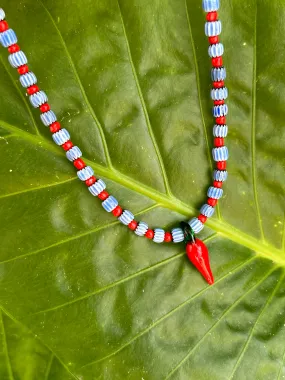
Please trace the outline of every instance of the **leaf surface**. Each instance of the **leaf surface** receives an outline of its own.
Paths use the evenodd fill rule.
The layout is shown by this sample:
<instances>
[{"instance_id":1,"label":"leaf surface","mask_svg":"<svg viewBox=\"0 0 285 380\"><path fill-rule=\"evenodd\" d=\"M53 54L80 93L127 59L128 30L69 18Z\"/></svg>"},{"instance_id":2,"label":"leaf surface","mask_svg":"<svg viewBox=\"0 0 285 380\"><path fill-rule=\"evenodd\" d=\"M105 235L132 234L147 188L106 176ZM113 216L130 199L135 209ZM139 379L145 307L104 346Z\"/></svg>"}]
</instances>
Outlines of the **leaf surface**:
<instances>
[{"instance_id":1,"label":"leaf surface","mask_svg":"<svg viewBox=\"0 0 285 380\"><path fill-rule=\"evenodd\" d=\"M230 151L229 176L222 201L201 235L208 245L216 281L210 288L187 260L183 245L160 245L137 237L106 213L80 182L61 149L53 144L48 130L40 122L37 110L32 109L15 73L7 61L7 53L2 49L0 55L0 221L1 246L0 251L0 379L123 379L138 380L179 379L212 380L235 379L279 380L285 376L284 283L285 248L284 220L285 136L285 93L284 60L285 6L280 1L221 1L220 17L223 23L222 40L226 49L224 57L227 69L230 107L228 146ZM70 131L73 142L82 149L85 160L106 183L121 205L154 227L171 228L194 215L204 201L213 166L211 158L213 121L211 115L209 60L204 32L204 15L199 2L192 0L163 1L159 0L62 0L23 0L15 6L11 1L3 0L2 4L11 27L17 32L20 44L62 125Z\"/></svg>"}]
</instances>

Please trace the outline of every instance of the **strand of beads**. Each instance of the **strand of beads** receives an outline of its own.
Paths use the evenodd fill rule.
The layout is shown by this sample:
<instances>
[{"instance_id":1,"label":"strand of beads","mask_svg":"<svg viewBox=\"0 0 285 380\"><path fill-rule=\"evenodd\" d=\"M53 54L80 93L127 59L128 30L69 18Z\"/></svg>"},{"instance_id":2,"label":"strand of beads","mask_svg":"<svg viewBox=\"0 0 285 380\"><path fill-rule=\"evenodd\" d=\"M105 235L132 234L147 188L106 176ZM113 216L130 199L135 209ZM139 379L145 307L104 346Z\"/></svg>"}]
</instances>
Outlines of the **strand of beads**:
<instances>
[{"instance_id":1,"label":"strand of beads","mask_svg":"<svg viewBox=\"0 0 285 380\"><path fill-rule=\"evenodd\" d=\"M226 70L223 66L223 61L222 57L224 50L223 44L219 42L219 38L222 28L221 23L218 19L219 0L203 0L202 3L203 8L206 13L205 33L209 40L210 45L208 51L212 61L211 77L213 82L213 87L211 91L211 97L214 103L213 114L216 122L213 129L214 141L214 147L212 151L214 161L216 162L216 168L213 174L213 185L209 187L207 194L208 196L207 203L201 207L199 216L190 220L189 225L196 234L202 230L207 219L214 214L214 208L223 194L222 186L224 181L227 179L226 162L228 158L228 150L224 143L224 139L227 135L228 128L226 124L226 117L228 110L225 100L228 96L228 90L224 85L224 81L226 77Z\"/></svg>"},{"instance_id":2,"label":"strand of beads","mask_svg":"<svg viewBox=\"0 0 285 380\"><path fill-rule=\"evenodd\" d=\"M65 150L67 159L72 162L77 171L78 178L86 184L91 194L98 197L102 202L102 206L107 212L111 212L121 223L127 226L138 236L143 236L157 243L166 242L178 243L185 240L185 231L179 227L167 232L160 228L152 229L143 221L137 222L131 212L122 208L116 199L106 191L106 185L104 181L95 177L93 169L82 160L82 153L79 147L73 145L68 132L57 120L55 113L51 110L47 96L44 91L40 90L37 84L37 79L34 73L29 70L26 56L17 43L17 37L15 33L9 26L5 19L5 12L0 7L0 42L10 53L8 60L12 67L16 68L20 76L20 83L26 89L31 105L41 111L40 117L44 125L49 127L54 142ZM207 14L206 33L209 37L210 43L209 53L212 58L213 67L212 72L213 85L212 96L214 103L213 113L217 121L213 131L215 136L213 154L214 159L217 163L217 169L214 173L214 185L208 189L208 203L203 205L197 218L193 218L188 222L193 232L197 233L201 231L208 217L212 216L214 212L214 207L222 194L222 183L227 178L226 163L228 156L227 149L224 145L224 138L227 133L227 127L225 123L225 116L227 112L227 106L223 103L227 95L227 90L224 86L225 70L222 65L223 45L217 40L221 30L221 23L217 19L217 10L219 6L219 0L203 0L203 7Z\"/></svg>"}]
</instances>

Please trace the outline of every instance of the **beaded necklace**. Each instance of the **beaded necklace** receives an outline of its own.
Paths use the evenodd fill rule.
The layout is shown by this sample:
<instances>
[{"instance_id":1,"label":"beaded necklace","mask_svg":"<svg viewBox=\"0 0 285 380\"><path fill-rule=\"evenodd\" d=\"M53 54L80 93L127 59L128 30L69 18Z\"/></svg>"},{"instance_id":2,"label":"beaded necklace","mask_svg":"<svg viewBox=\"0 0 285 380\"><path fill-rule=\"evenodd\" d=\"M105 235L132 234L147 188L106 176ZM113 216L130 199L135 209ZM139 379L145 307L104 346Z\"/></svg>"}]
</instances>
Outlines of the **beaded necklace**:
<instances>
[{"instance_id":1,"label":"beaded necklace","mask_svg":"<svg viewBox=\"0 0 285 380\"><path fill-rule=\"evenodd\" d=\"M8 48L9 53L8 60L12 67L17 69L21 85L26 89L31 104L41 112L40 117L43 124L49 128L55 143L65 150L67 159L72 162L77 171L78 178L86 184L90 193L100 199L103 207L107 212L111 213L138 236L144 236L156 243L169 242L177 243L186 242L186 252L190 260L203 276L209 284L213 284L214 280L210 266L208 251L204 243L195 237L204 227L207 218L213 215L215 206L223 194L222 185L227 178L226 163L229 154L224 142L228 130L225 117L229 111L225 101L228 95L227 88L223 85L226 77L226 71L223 65L222 57L224 50L223 44L219 43L219 36L221 32L221 23L218 19L219 0L202 0L202 5L206 15L205 32L210 44L208 52L212 62L211 76L213 83L213 87L211 91L211 97L214 103L213 112L215 123L213 130L214 139L213 158L216 163L216 168L213 174L213 184L207 190L207 203L203 204L200 210L200 214L187 222L182 222L179 227L173 229L169 233L160 228L150 229L147 223L142 221L138 222L134 219L134 215L128 210L122 208L114 196L110 195L106 190L106 186L103 180L95 178L93 169L83 162L81 150L71 142L69 133L57 120L55 113L51 110L47 96L36 84L37 79L34 73L29 70L26 56L19 46L15 32L9 26L5 19L5 12L0 7L0 42L2 46Z\"/></svg>"}]
</instances>

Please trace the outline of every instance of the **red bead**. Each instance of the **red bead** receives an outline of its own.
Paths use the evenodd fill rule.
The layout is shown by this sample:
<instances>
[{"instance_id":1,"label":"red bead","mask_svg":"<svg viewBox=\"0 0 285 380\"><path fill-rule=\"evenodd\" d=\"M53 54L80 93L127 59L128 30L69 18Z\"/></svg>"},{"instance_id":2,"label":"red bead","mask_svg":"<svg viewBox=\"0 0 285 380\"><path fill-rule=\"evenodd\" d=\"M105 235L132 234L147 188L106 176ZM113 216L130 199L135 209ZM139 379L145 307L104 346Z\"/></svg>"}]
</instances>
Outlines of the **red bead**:
<instances>
[{"instance_id":1,"label":"red bead","mask_svg":"<svg viewBox=\"0 0 285 380\"><path fill-rule=\"evenodd\" d=\"M42 104L40 107L40 110L42 113L46 112L50 110L50 107L48 103L44 103L46 104Z\"/></svg>"},{"instance_id":2,"label":"red bead","mask_svg":"<svg viewBox=\"0 0 285 380\"><path fill-rule=\"evenodd\" d=\"M223 61L222 57L213 57L212 60L212 66L216 67L220 67L223 66Z\"/></svg>"},{"instance_id":3,"label":"red bead","mask_svg":"<svg viewBox=\"0 0 285 380\"><path fill-rule=\"evenodd\" d=\"M172 240L172 234L169 232L165 232L164 241L165 242L171 242Z\"/></svg>"},{"instance_id":4,"label":"red bead","mask_svg":"<svg viewBox=\"0 0 285 380\"><path fill-rule=\"evenodd\" d=\"M216 147L220 147L224 146L224 138L217 137L215 138L214 139L214 146Z\"/></svg>"},{"instance_id":5,"label":"red bead","mask_svg":"<svg viewBox=\"0 0 285 380\"><path fill-rule=\"evenodd\" d=\"M60 123L56 121L57 122L52 123L49 128L51 133L54 133L60 130L61 128L61 127ZM67 148L66 150L68 150Z\"/></svg>"},{"instance_id":6,"label":"red bead","mask_svg":"<svg viewBox=\"0 0 285 380\"><path fill-rule=\"evenodd\" d=\"M67 142L62 145L61 145L64 150L67 151L73 147L73 143L69 140Z\"/></svg>"},{"instance_id":7,"label":"red bead","mask_svg":"<svg viewBox=\"0 0 285 380\"><path fill-rule=\"evenodd\" d=\"M198 216L198 219L203 223L205 223L207 219L207 217L205 215L201 214Z\"/></svg>"},{"instance_id":8,"label":"red bead","mask_svg":"<svg viewBox=\"0 0 285 380\"><path fill-rule=\"evenodd\" d=\"M213 186L218 188L222 188L223 184L223 182L221 181L214 181L213 184Z\"/></svg>"},{"instance_id":9,"label":"red bead","mask_svg":"<svg viewBox=\"0 0 285 380\"><path fill-rule=\"evenodd\" d=\"M154 235L154 231L150 229L148 229L145 234L145 237L149 239L153 239Z\"/></svg>"},{"instance_id":10,"label":"red bead","mask_svg":"<svg viewBox=\"0 0 285 380\"><path fill-rule=\"evenodd\" d=\"M16 52L20 51L20 48L18 44L14 44L8 47L9 54L10 52L11 54Z\"/></svg>"},{"instance_id":11,"label":"red bead","mask_svg":"<svg viewBox=\"0 0 285 380\"><path fill-rule=\"evenodd\" d=\"M88 187L94 184L96 181L97 180L95 176L92 176L86 180L85 183Z\"/></svg>"},{"instance_id":12,"label":"red bead","mask_svg":"<svg viewBox=\"0 0 285 380\"><path fill-rule=\"evenodd\" d=\"M21 75L25 74L29 72L29 69L27 65L23 65L21 66L17 69L17 70L20 75Z\"/></svg>"},{"instance_id":13,"label":"red bead","mask_svg":"<svg viewBox=\"0 0 285 380\"><path fill-rule=\"evenodd\" d=\"M27 88L27 93L30 95L32 95L38 92L39 91L39 87L37 85L33 85Z\"/></svg>"},{"instance_id":14,"label":"red bead","mask_svg":"<svg viewBox=\"0 0 285 380\"><path fill-rule=\"evenodd\" d=\"M79 170L83 169L86 165L82 159L79 158L75 160L74 159L73 163L75 167Z\"/></svg>"},{"instance_id":15,"label":"red bead","mask_svg":"<svg viewBox=\"0 0 285 380\"><path fill-rule=\"evenodd\" d=\"M216 88L220 88L224 87L224 81L216 81L218 82L213 82L213 87Z\"/></svg>"},{"instance_id":16,"label":"red bead","mask_svg":"<svg viewBox=\"0 0 285 380\"><path fill-rule=\"evenodd\" d=\"M218 167L216 168L220 170L224 170L226 169L226 165L227 165L226 161L218 161L216 165Z\"/></svg>"},{"instance_id":17,"label":"red bead","mask_svg":"<svg viewBox=\"0 0 285 380\"><path fill-rule=\"evenodd\" d=\"M115 217L119 217L122 213L123 212L122 208L118 205L112 212L112 213Z\"/></svg>"},{"instance_id":18,"label":"red bead","mask_svg":"<svg viewBox=\"0 0 285 380\"><path fill-rule=\"evenodd\" d=\"M214 103L214 105L221 105L225 104L225 101L223 100L215 100Z\"/></svg>"},{"instance_id":19,"label":"red bead","mask_svg":"<svg viewBox=\"0 0 285 380\"><path fill-rule=\"evenodd\" d=\"M2 32L6 31L9 27L8 23L4 20L2 21L0 21L0 32Z\"/></svg>"},{"instance_id":20,"label":"red bead","mask_svg":"<svg viewBox=\"0 0 285 380\"><path fill-rule=\"evenodd\" d=\"M211 12L208 12L206 15L206 20L211 22L212 21L216 21L218 16L217 12L215 11Z\"/></svg>"},{"instance_id":21,"label":"red bead","mask_svg":"<svg viewBox=\"0 0 285 380\"><path fill-rule=\"evenodd\" d=\"M109 193L108 192L104 190L104 191L101 192L98 196L98 198L102 200L103 201L109 197Z\"/></svg>"},{"instance_id":22,"label":"red bead","mask_svg":"<svg viewBox=\"0 0 285 380\"><path fill-rule=\"evenodd\" d=\"M130 222L128 226L130 229L134 231L137 227L138 223L138 222L134 220Z\"/></svg>"},{"instance_id":23,"label":"red bead","mask_svg":"<svg viewBox=\"0 0 285 380\"><path fill-rule=\"evenodd\" d=\"M213 198L208 198L207 202L208 204L209 205L213 207L217 204L218 200Z\"/></svg>"},{"instance_id":24,"label":"red bead","mask_svg":"<svg viewBox=\"0 0 285 380\"><path fill-rule=\"evenodd\" d=\"M216 124L221 125L225 125L226 123L226 117L224 116L220 116L222 117L218 117L214 120L216 120Z\"/></svg>"},{"instance_id":25,"label":"red bead","mask_svg":"<svg viewBox=\"0 0 285 380\"><path fill-rule=\"evenodd\" d=\"M213 44L217 44L219 41L219 37L217 36L210 36L212 37L208 37L210 38L208 39L210 44L212 45Z\"/></svg>"},{"instance_id":26,"label":"red bead","mask_svg":"<svg viewBox=\"0 0 285 380\"><path fill-rule=\"evenodd\" d=\"M196 268L202 275L211 286L214 282L214 280L210 266L208 251L207 247L206 246L201 240L195 238L195 242L188 242L186 246L186 252L189 259Z\"/></svg>"}]
</instances>

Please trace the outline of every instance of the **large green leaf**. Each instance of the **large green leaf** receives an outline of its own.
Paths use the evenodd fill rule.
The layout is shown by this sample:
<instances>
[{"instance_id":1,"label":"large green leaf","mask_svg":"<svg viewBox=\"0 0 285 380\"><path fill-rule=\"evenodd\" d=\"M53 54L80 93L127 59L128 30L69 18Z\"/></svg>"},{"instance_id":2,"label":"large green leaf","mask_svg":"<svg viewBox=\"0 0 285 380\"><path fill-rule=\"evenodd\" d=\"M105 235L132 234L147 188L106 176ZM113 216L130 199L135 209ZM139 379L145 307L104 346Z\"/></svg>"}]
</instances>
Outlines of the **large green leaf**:
<instances>
[{"instance_id":1,"label":"large green leaf","mask_svg":"<svg viewBox=\"0 0 285 380\"><path fill-rule=\"evenodd\" d=\"M17 76L7 62L7 52L2 49L0 59L0 154L1 158L0 197L1 238L0 289L0 379L107 379L157 380L166 379L198 380L247 379L269 380L285 378L285 334L284 235L285 123L285 88L284 63L285 3L277 0L223 0L220 12L230 95L230 132L227 141L231 157L228 167L230 174L220 206L201 237L207 241L216 283L210 288L185 258L183 245L158 245L134 235L108 215L80 182L61 150L53 144L48 131L39 121L38 112L31 109ZM19 1L1 0L10 24L18 32L19 42L61 122L71 132L73 141L81 147L85 158L124 206L153 226L173 227L179 221L192 217L205 199L205 192L211 180L212 119L211 114L209 64L201 1L191 0L23 0Z\"/></svg>"}]
</instances>

